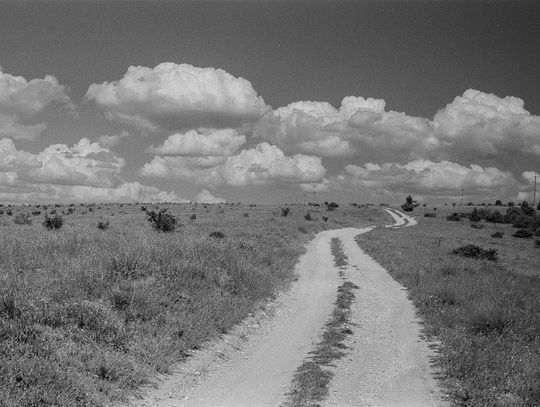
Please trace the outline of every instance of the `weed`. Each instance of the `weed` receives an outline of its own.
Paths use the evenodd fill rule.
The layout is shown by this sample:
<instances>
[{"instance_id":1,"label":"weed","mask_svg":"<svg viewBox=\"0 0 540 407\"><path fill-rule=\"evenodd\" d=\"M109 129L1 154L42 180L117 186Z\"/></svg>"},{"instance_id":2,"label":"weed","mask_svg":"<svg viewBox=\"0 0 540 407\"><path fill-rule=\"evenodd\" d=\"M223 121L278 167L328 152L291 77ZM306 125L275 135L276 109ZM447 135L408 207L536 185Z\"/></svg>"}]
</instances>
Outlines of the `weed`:
<instances>
[{"instance_id":1,"label":"weed","mask_svg":"<svg viewBox=\"0 0 540 407\"><path fill-rule=\"evenodd\" d=\"M446 219L448 221L454 221L456 222L461 220L461 218L459 214L458 213L454 213L452 214L447 216Z\"/></svg>"},{"instance_id":2,"label":"weed","mask_svg":"<svg viewBox=\"0 0 540 407\"><path fill-rule=\"evenodd\" d=\"M532 238L533 234L530 230L526 229L520 229L511 235L514 237L519 238Z\"/></svg>"},{"instance_id":3,"label":"weed","mask_svg":"<svg viewBox=\"0 0 540 407\"><path fill-rule=\"evenodd\" d=\"M468 245L457 248L452 251L452 254L456 254L465 257L476 259L484 259L492 261L497 261L497 249L484 249L475 245L470 244Z\"/></svg>"},{"instance_id":4,"label":"weed","mask_svg":"<svg viewBox=\"0 0 540 407\"><path fill-rule=\"evenodd\" d=\"M97 225L97 228L101 230L107 230L109 228L110 224L111 223L107 220L108 221L99 221Z\"/></svg>"}]
</instances>

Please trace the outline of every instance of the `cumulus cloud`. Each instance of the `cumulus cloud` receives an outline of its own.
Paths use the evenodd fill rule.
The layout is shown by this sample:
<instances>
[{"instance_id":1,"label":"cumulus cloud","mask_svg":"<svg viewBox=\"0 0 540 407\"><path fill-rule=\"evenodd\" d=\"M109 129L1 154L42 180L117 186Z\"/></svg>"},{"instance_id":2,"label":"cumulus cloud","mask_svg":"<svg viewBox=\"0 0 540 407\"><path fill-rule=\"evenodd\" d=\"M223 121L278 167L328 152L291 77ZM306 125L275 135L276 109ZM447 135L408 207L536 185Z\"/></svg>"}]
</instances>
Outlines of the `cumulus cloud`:
<instances>
[{"instance_id":1,"label":"cumulus cloud","mask_svg":"<svg viewBox=\"0 0 540 407\"><path fill-rule=\"evenodd\" d=\"M152 68L140 66L131 66L121 80L90 85L86 95L87 99L93 101L111 117L131 124L145 131L160 129L177 130L200 127L237 127L244 123L257 121L269 109L247 79L235 77L221 69L195 67L191 65L166 62Z\"/></svg>"},{"instance_id":2,"label":"cumulus cloud","mask_svg":"<svg viewBox=\"0 0 540 407\"><path fill-rule=\"evenodd\" d=\"M66 95L64 86L60 85L54 76L47 75L42 79L33 79L29 81L20 76L14 76L3 72L0 66L0 137L7 137L15 139L22 139L35 140L46 128L45 123L35 123L36 117L48 107L59 106L71 106L70 98Z\"/></svg>"},{"instance_id":3,"label":"cumulus cloud","mask_svg":"<svg viewBox=\"0 0 540 407\"><path fill-rule=\"evenodd\" d=\"M98 143L91 143L88 139L84 138L71 147L64 144L50 145L41 152L34 154L17 149L11 139L0 139L0 172L13 172L17 174L17 179L25 182L69 185L82 185L100 187L111 187L119 183L118 175L125 163L124 159L113 154L109 149L100 147Z\"/></svg>"},{"instance_id":4,"label":"cumulus cloud","mask_svg":"<svg viewBox=\"0 0 540 407\"><path fill-rule=\"evenodd\" d=\"M195 202L199 203L216 204L221 203L225 203L226 201L225 199L217 197L215 197L206 189L204 189L199 192L195 198Z\"/></svg>"},{"instance_id":5,"label":"cumulus cloud","mask_svg":"<svg viewBox=\"0 0 540 407\"><path fill-rule=\"evenodd\" d=\"M233 129L228 128L226 129L207 129L191 130L185 133L176 133L169 136L162 145L157 147L151 146L148 151L159 155L182 156L231 156L238 152L242 145L246 144L246 139L244 135L239 135L237 131Z\"/></svg>"},{"instance_id":6,"label":"cumulus cloud","mask_svg":"<svg viewBox=\"0 0 540 407\"><path fill-rule=\"evenodd\" d=\"M162 191L155 187L141 184L138 182L124 182L116 187L112 188L104 188L88 186L43 184L30 184L20 185L15 188L3 188L0 183L0 199L7 202L19 203L38 202L42 203L55 202L157 202L177 202L182 203L189 202L180 197L174 192L170 192ZM2 174L0 174L0 181L2 180Z\"/></svg>"},{"instance_id":7,"label":"cumulus cloud","mask_svg":"<svg viewBox=\"0 0 540 407\"><path fill-rule=\"evenodd\" d=\"M385 112L385 100L350 96L343 99L339 110L325 102L296 102L274 110L264 116L255 129L254 134L276 144L289 153L304 153L322 156L357 157L395 158L398 154L407 157L414 151L424 151L431 148L439 142L430 134L431 126L428 119L411 117L399 112Z\"/></svg>"},{"instance_id":8,"label":"cumulus cloud","mask_svg":"<svg viewBox=\"0 0 540 407\"><path fill-rule=\"evenodd\" d=\"M319 157L298 154L291 157L286 155L278 147L265 143L261 143L253 148L242 150L239 154L228 157L167 157L155 156L151 162L144 165L141 171L141 175L164 177L177 177L201 183L224 184L239 186L278 183L300 183L319 182L324 176L326 171Z\"/></svg>"},{"instance_id":9,"label":"cumulus cloud","mask_svg":"<svg viewBox=\"0 0 540 407\"><path fill-rule=\"evenodd\" d=\"M17 203L34 202L126 202L141 201L164 202L187 202L174 192L166 192L152 186L147 186L137 182L125 182L121 180L119 174L125 163L123 159L115 155L107 148L84 138L71 147L64 144L57 144L49 146L42 151L35 154L22 150L18 150L11 139L0 139L0 200Z\"/></svg>"},{"instance_id":10,"label":"cumulus cloud","mask_svg":"<svg viewBox=\"0 0 540 407\"><path fill-rule=\"evenodd\" d=\"M278 146L287 153L313 154L323 157L341 157L353 159L357 162L397 162L404 163L422 158L437 161L445 160L462 164L474 162L483 165L512 170L517 174L540 156L540 116L531 115L524 107L523 100L510 96L502 97L470 89L435 114L433 119L409 116L404 113L385 110L385 101L381 99L365 99L361 97L345 97L338 110L326 102L297 102L275 109L263 117L253 133Z\"/></svg>"},{"instance_id":11,"label":"cumulus cloud","mask_svg":"<svg viewBox=\"0 0 540 407\"><path fill-rule=\"evenodd\" d=\"M441 141L442 146L441 150L449 155L458 156L470 160L514 155L517 160L524 156L531 155L540 156L540 117L532 115L524 108L524 101L516 97L508 96L503 98L476 90L470 88L461 96L456 97L453 102L436 113L433 124L436 135Z\"/></svg>"},{"instance_id":12,"label":"cumulus cloud","mask_svg":"<svg viewBox=\"0 0 540 407\"><path fill-rule=\"evenodd\" d=\"M492 167L482 167L478 165L463 166L456 163L446 161L434 162L427 160L416 160L405 164L393 163L376 164L368 163L363 166L348 165L337 178L338 183L344 185L386 189L392 191L438 194L456 194L462 187L467 190L468 194L477 194L495 191L505 188L510 188L516 184L516 180L511 173Z\"/></svg>"}]
</instances>

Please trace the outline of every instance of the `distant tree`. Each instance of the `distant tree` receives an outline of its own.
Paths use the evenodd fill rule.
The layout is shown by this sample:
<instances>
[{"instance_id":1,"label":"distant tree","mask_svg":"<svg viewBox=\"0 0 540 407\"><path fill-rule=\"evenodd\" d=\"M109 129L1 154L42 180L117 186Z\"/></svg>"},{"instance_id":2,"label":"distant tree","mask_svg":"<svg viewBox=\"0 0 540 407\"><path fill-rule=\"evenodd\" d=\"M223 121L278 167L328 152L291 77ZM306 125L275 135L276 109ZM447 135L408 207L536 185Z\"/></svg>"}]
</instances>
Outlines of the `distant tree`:
<instances>
[{"instance_id":1,"label":"distant tree","mask_svg":"<svg viewBox=\"0 0 540 407\"><path fill-rule=\"evenodd\" d=\"M405 203L401 205L402 210L406 212L412 212L414 208L413 197L410 195L406 197L406 201Z\"/></svg>"},{"instance_id":2,"label":"distant tree","mask_svg":"<svg viewBox=\"0 0 540 407\"><path fill-rule=\"evenodd\" d=\"M495 202L495 206L502 206L502 201L500 200L496 200Z\"/></svg>"}]
</instances>

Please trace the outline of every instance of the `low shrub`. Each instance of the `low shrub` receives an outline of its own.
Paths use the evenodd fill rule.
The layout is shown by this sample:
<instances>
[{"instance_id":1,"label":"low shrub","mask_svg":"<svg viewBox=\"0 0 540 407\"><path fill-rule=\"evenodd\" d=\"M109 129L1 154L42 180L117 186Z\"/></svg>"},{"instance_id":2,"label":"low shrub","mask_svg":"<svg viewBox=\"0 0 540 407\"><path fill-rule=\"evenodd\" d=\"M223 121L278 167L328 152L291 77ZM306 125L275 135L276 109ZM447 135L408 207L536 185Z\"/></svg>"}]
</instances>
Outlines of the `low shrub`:
<instances>
[{"instance_id":1,"label":"low shrub","mask_svg":"<svg viewBox=\"0 0 540 407\"><path fill-rule=\"evenodd\" d=\"M147 212L148 217L147 219L154 228L159 231L164 232L171 232L175 230L178 221L176 217L168 212L167 209L162 209L157 212L153 211Z\"/></svg>"},{"instance_id":2,"label":"low shrub","mask_svg":"<svg viewBox=\"0 0 540 407\"><path fill-rule=\"evenodd\" d=\"M322 219L325 223L326 222L328 221L328 217L324 216L323 215Z\"/></svg>"},{"instance_id":3,"label":"low shrub","mask_svg":"<svg viewBox=\"0 0 540 407\"><path fill-rule=\"evenodd\" d=\"M490 211L484 218L487 222L494 223L504 223L504 216L497 210L493 210L495 211Z\"/></svg>"},{"instance_id":4,"label":"low shrub","mask_svg":"<svg viewBox=\"0 0 540 407\"><path fill-rule=\"evenodd\" d=\"M225 234L223 232L219 231L214 231L209 234L210 237L215 238L221 239L225 237Z\"/></svg>"},{"instance_id":5,"label":"low shrub","mask_svg":"<svg viewBox=\"0 0 540 407\"><path fill-rule=\"evenodd\" d=\"M454 213L452 214L447 216L446 219L448 221L460 221L461 219L460 215L456 213Z\"/></svg>"},{"instance_id":6,"label":"low shrub","mask_svg":"<svg viewBox=\"0 0 540 407\"><path fill-rule=\"evenodd\" d=\"M63 219L61 215L57 215L50 217L46 214L45 217L43 224L44 227L50 230L55 230L60 229L63 225Z\"/></svg>"},{"instance_id":7,"label":"low shrub","mask_svg":"<svg viewBox=\"0 0 540 407\"><path fill-rule=\"evenodd\" d=\"M535 246L536 248L540 248L540 239L535 239Z\"/></svg>"},{"instance_id":8,"label":"low shrub","mask_svg":"<svg viewBox=\"0 0 540 407\"><path fill-rule=\"evenodd\" d=\"M197 216L196 214L192 214L190 217L190 221L192 221L192 222L196 220Z\"/></svg>"},{"instance_id":9,"label":"low shrub","mask_svg":"<svg viewBox=\"0 0 540 407\"><path fill-rule=\"evenodd\" d=\"M491 237L499 239L503 238L504 234L504 232L500 231L498 231L491 234Z\"/></svg>"},{"instance_id":10,"label":"low shrub","mask_svg":"<svg viewBox=\"0 0 540 407\"><path fill-rule=\"evenodd\" d=\"M520 229L516 231L512 236L518 238L530 238L534 235L533 234L530 230L526 229Z\"/></svg>"},{"instance_id":11,"label":"low shrub","mask_svg":"<svg viewBox=\"0 0 540 407\"><path fill-rule=\"evenodd\" d=\"M31 215L29 214L24 213L20 213L13 218L13 222L16 224L21 225L31 225L32 223Z\"/></svg>"},{"instance_id":12,"label":"low shrub","mask_svg":"<svg viewBox=\"0 0 540 407\"><path fill-rule=\"evenodd\" d=\"M478 212L479 211L475 208L474 208L471 213L469 217L470 221L473 222L478 222L482 219Z\"/></svg>"},{"instance_id":13,"label":"low shrub","mask_svg":"<svg viewBox=\"0 0 540 407\"><path fill-rule=\"evenodd\" d=\"M281 216L284 217L288 216L290 212L290 208L288 207L283 207L285 208L281 208Z\"/></svg>"},{"instance_id":14,"label":"low shrub","mask_svg":"<svg viewBox=\"0 0 540 407\"><path fill-rule=\"evenodd\" d=\"M451 254L456 254L464 257L476 259L484 259L492 261L497 261L497 249L484 249L480 247L475 245L470 244L454 249Z\"/></svg>"},{"instance_id":15,"label":"low shrub","mask_svg":"<svg viewBox=\"0 0 540 407\"><path fill-rule=\"evenodd\" d=\"M512 223L515 228L530 228L534 226L536 222L536 221L535 217L523 214L521 214L515 219L513 223Z\"/></svg>"},{"instance_id":16,"label":"low shrub","mask_svg":"<svg viewBox=\"0 0 540 407\"><path fill-rule=\"evenodd\" d=\"M304 214L304 219L307 221L311 221L312 219L311 214L308 212L305 216Z\"/></svg>"},{"instance_id":17,"label":"low shrub","mask_svg":"<svg viewBox=\"0 0 540 407\"><path fill-rule=\"evenodd\" d=\"M334 209L339 207L339 205L335 202L329 202L331 203L327 203L327 210L329 211L333 211Z\"/></svg>"},{"instance_id":18,"label":"low shrub","mask_svg":"<svg viewBox=\"0 0 540 407\"><path fill-rule=\"evenodd\" d=\"M111 223L107 220L108 221L99 221L97 225L97 228L101 230L107 230L109 228L110 224Z\"/></svg>"},{"instance_id":19,"label":"low shrub","mask_svg":"<svg viewBox=\"0 0 540 407\"><path fill-rule=\"evenodd\" d=\"M436 218L437 214L432 212L427 212L422 216L432 218Z\"/></svg>"},{"instance_id":20,"label":"low shrub","mask_svg":"<svg viewBox=\"0 0 540 407\"><path fill-rule=\"evenodd\" d=\"M474 223L471 223L471 227L475 229L483 229L484 227L484 225L480 223L476 222L472 222Z\"/></svg>"}]
</instances>

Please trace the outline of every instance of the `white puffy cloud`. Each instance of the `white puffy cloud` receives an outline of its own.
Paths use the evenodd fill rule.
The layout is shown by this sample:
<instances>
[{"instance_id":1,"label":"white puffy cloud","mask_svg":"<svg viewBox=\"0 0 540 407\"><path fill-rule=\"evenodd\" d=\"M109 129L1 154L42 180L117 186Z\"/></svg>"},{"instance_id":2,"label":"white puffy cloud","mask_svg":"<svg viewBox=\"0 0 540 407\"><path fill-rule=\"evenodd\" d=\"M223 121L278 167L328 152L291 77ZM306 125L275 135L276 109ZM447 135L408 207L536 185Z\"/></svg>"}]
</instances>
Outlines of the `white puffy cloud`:
<instances>
[{"instance_id":1,"label":"white puffy cloud","mask_svg":"<svg viewBox=\"0 0 540 407\"><path fill-rule=\"evenodd\" d=\"M502 98L495 95L481 92L470 88L461 96L456 97L453 102L437 112L433 121L434 129L442 144L442 150L451 155L464 157L469 160L494 157L513 154L518 160L525 155L533 154L540 157L540 117L532 115L524 108L524 100L510 96Z\"/></svg>"},{"instance_id":2,"label":"white puffy cloud","mask_svg":"<svg viewBox=\"0 0 540 407\"><path fill-rule=\"evenodd\" d=\"M127 131L123 131L119 134L111 135L103 135L98 138L98 142L100 146L107 148L115 147L115 146L119 144L121 140L130 136L128 132Z\"/></svg>"},{"instance_id":3,"label":"white puffy cloud","mask_svg":"<svg viewBox=\"0 0 540 407\"><path fill-rule=\"evenodd\" d=\"M276 144L285 151L291 153L297 152L322 156L366 157L385 159L401 155L407 158L414 150L425 151L439 144L430 134L431 126L428 119L411 117L399 112L385 112L385 100L349 96L344 98L339 109L325 102L296 102L269 112L260 122L254 131L256 135Z\"/></svg>"},{"instance_id":4,"label":"white puffy cloud","mask_svg":"<svg viewBox=\"0 0 540 407\"><path fill-rule=\"evenodd\" d=\"M119 175L125 161L106 148L84 138L71 147L63 144L52 145L35 154L22 150L18 150L11 139L0 139L0 200L17 203L34 202L126 202L141 201L164 202L187 202L175 193L162 191L153 186L147 186L137 182L125 182L120 179Z\"/></svg>"},{"instance_id":5,"label":"white puffy cloud","mask_svg":"<svg viewBox=\"0 0 540 407\"><path fill-rule=\"evenodd\" d=\"M225 203L226 201L225 199L217 197L214 197L207 189L203 189L196 196L194 201L198 203L205 203L212 204Z\"/></svg>"},{"instance_id":6,"label":"white puffy cloud","mask_svg":"<svg viewBox=\"0 0 540 407\"><path fill-rule=\"evenodd\" d=\"M11 139L0 139L0 173L12 172L17 174L17 179L24 182L69 185L83 185L99 187L111 187L119 183L118 175L125 163L123 159L113 154L109 149L100 147L98 143L91 143L88 139L84 138L71 147L61 144L50 145L42 151L36 154L17 149Z\"/></svg>"},{"instance_id":7,"label":"white puffy cloud","mask_svg":"<svg viewBox=\"0 0 540 407\"><path fill-rule=\"evenodd\" d=\"M433 119L409 116L404 113L385 110L385 101L380 99L365 99L361 97L345 97L338 110L326 102L297 102L275 109L263 117L255 129L254 134L276 144L287 153L301 153L353 159L357 162L407 162L422 158L437 161L445 160L462 164L473 163L511 170L517 174L540 157L540 116L531 115L524 107L523 100L510 96L502 98L495 95L469 89L451 103L436 113Z\"/></svg>"},{"instance_id":8,"label":"white puffy cloud","mask_svg":"<svg viewBox=\"0 0 540 407\"><path fill-rule=\"evenodd\" d=\"M155 156L152 161L144 165L141 171L142 175L151 176L181 178L201 183L224 184L239 186L278 183L302 183L317 182L324 178L326 171L319 157L298 154L291 157L285 155L278 147L265 143L261 143L253 148L242 150L239 154L228 157L167 157Z\"/></svg>"},{"instance_id":9,"label":"white puffy cloud","mask_svg":"<svg viewBox=\"0 0 540 407\"><path fill-rule=\"evenodd\" d=\"M482 167L478 165L463 166L456 163L446 161L434 162L427 160L416 160L406 164L392 163L376 164L368 163L363 166L348 165L336 180L340 185L359 186L384 189L394 191L432 193L458 193L462 187L467 190L468 194L477 194L499 190L503 188L510 188L515 185L516 181L512 174L493 167Z\"/></svg>"},{"instance_id":10,"label":"white puffy cloud","mask_svg":"<svg viewBox=\"0 0 540 407\"><path fill-rule=\"evenodd\" d=\"M189 202L172 192L162 191L155 187L141 184L138 182L124 182L116 187L112 188L105 188L89 186L69 185L37 184L32 184L20 185L16 188L2 188L2 174L0 174L0 199L6 202L23 203L33 202L37 203L60 202L176 202Z\"/></svg>"},{"instance_id":11,"label":"white puffy cloud","mask_svg":"<svg viewBox=\"0 0 540 407\"><path fill-rule=\"evenodd\" d=\"M54 76L47 75L42 79L33 79L29 81L20 76L14 76L3 72L0 66L0 137L9 137L15 139L22 139L35 140L46 128L45 123L35 123L36 116L47 108L53 106L71 106L70 98L65 94L65 89Z\"/></svg>"},{"instance_id":12,"label":"white puffy cloud","mask_svg":"<svg viewBox=\"0 0 540 407\"><path fill-rule=\"evenodd\" d=\"M146 131L158 129L178 130L199 127L237 127L243 123L256 121L269 109L247 79L235 77L221 69L195 67L191 65L166 62L152 68L140 66L131 66L123 77L117 81L90 85L86 95L87 99L93 101L111 117L131 124Z\"/></svg>"},{"instance_id":13,"label":"white puffy cloud","mask_svg":"<svg viewBox=\"0 0 540 407\"><path fill-rule=\"evenodd\" d=\"M235 154L246 143L246 139L244 135L239 135L237 131L233 129L228 128L224 129L207 129L191 130L185 133L176 133L169 136L162 145L157 147L151 146L148 151L159 155L182 156L230 156Z\"/></svg>"}]
</instances>

